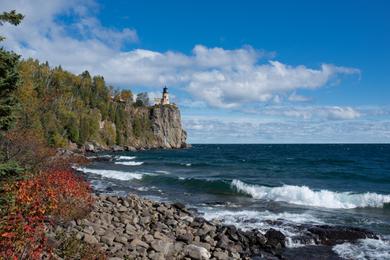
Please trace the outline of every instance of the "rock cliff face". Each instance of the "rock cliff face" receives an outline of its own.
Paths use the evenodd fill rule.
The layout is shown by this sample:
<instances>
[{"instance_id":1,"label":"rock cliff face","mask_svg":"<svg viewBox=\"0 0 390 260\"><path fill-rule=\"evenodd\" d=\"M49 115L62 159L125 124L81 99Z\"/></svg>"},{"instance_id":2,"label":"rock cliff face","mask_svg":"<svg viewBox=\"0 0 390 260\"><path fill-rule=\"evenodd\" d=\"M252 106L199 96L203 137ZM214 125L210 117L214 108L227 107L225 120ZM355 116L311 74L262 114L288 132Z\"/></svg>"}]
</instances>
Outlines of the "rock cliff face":
<instances>
[{"instance_id":1,"label":"rock cliff face","mask_svg":"<svg viewBox=\"0 0 390 260\"><path fill-rule=\"evenodd\" d=\"M152 149L156 148L171 149L185 148L188 147L186 140L187 135L181 124L181 117L179 108L174 105L157 105L150 107L129 107L124 116L125 120L122 122L125 126L127 138L122 139L120 143L114 143L111 145L103 145L101 140L94 140L83 145L83 150L91 152L95 152L105 150L111 150L115 151L139 149ZM104 126L109 123L105 122L101 122L101 135L104 136ZM115 132L116 127L114 123L111 123L113 131Z\"/></svg>"},{"instance_id":2,"label":"rock cliff face","mask_svg":"<svg viewBox=\"0 0 390 260\"><path fill-rule=\"evenodd\" d=\"M187 132L182 128L180 110L176 106L170 105L161 105L152 107L150 111L150 119L152 123L152 129L155 140L154 147L165 148L184 148L187 146L186 142Z\"/></svg>"}]
</instances>

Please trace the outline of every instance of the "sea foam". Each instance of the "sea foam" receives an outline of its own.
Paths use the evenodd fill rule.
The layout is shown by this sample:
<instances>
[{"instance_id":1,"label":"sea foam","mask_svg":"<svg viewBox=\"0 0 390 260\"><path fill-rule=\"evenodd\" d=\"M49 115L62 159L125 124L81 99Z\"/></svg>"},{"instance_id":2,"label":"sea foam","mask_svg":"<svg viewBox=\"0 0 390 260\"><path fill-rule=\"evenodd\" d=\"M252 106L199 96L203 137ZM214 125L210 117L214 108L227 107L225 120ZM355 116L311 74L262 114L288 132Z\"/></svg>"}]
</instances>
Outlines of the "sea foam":
<instances>
[{"instance_id":1,"label":"sea foam","mask_svg":"<svg viewBox=\"0 0 390 260\"><path fill-rule=\"evenodd\" d=\"M333 251L337 253L341 257L347 259L354 259L358 260L369 259L390 259L390 240L370 239L362 239L355 243L345 243L337 245L333 247Z\"/></svg>"},{"instance_id":2,"label":"sea foam","mask_svg":"<svg viewBox=\"0 0 390 260\"><path fill-rule=\"evenodd\" d=\"M216 219L227 225L233 225L245 230L257 229L263 233L267 232L271 228L272 228L281 232L286 236L286 245L289 247L298 247L310 244L314 244L314 241L308 241L304 244L299 240L294 238L302 235L302 231L299 227L300 224L324 224L323 221L308 213L299 213L301 214L285 212L274 213L267 210L263 211L249 210L241 210L237 211L227 210L221 210L210 208L200 208L199 210L204 213L204 218L210 221Z\"/></svg>"},{"instance_id":3,"label":"sea foam","mask_svg":"<svg viewBox=\"0 0 390 260\"><path fill-rule=\"evenodd\" d=\"M383 207L385 203L390 203L390 195L385 195L367 192L368 193L355 194L348 192L335 192L327 190L323 190L315 191L306 186L301 186L285 185L278 187L270 187L247 184L239 180L233 180L231 186L238 191L247 194L256 199L262 199L272 201L280 201L294 204L330 208L342 208L346 209L351 208L376 207Z\"/></svg>"},{"instance_id":4,"label":"sea foam","mask_svg":"<svg viewBox=\"0 0 390 260\"><path fill-rule=\"evenodd\" d=\"M122 160L132 160L136 158L136 156L119 156L115 159Z\"/></svg>"},{"instance_id":5,"label":"sea foam","mask_svg":"<svg viewBox=\"0 0 390 260\"><path fill-rule=\"evenodd\" d=\"M144 162L128 161L119 161L114 163L120 165L133 166L138 166L143 164Z\"/></svg>"},{"instance_id":6,"label":"sea foam","mask_svg":"<svg viewBox=\"0 0 390 260\"><path fill-rule=\"evenodd\" d=\"M86 173L90 173L99 175L107 178L111 178L120 180L124 180L141 179L146 174L138 173L127 172L121 171L111 170L97 169L93 169L82 167L77 167L79 168L74 168L78 171L80 171Z\"/></svg>"}]
</instances>

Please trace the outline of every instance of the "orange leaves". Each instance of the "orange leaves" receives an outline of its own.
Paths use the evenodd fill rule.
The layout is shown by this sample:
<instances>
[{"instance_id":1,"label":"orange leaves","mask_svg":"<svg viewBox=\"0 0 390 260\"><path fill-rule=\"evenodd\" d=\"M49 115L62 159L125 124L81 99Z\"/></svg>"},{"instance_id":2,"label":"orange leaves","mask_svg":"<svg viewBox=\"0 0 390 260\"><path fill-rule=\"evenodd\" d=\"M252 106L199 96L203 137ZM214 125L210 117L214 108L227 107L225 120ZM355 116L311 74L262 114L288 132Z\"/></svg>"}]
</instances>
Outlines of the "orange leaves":
<instances>
[{"instance_id":1,"label":"orange leaves","mask_svg":"<svg viewBox=\"0 0 390 260\"><path fill-rule=\"evenodd\" d=\"M69 170L53 170L33 176L29 179L19 181L14 184L7 187L7 191L15 193L15 200L14 205L10 207L8 214L2 217L0 224L0 258L12 259L12 257L22 258L26 256L30 259L39 259L42 253L46 249L44 226L47 221L64 221L76 218L81 216L87 212L91 206L93 201L89 184Z\"/></svg>"}]
</instances>

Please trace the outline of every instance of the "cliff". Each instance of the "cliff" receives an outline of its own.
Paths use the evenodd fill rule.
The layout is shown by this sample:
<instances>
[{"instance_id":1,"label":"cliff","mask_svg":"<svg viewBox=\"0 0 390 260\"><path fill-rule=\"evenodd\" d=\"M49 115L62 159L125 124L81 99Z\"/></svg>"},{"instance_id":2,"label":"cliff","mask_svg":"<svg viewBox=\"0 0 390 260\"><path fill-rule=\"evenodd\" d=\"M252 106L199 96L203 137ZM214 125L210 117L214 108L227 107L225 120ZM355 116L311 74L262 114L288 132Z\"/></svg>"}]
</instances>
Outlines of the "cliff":
<instances>
[{"instance_id":1,"label":"cliff","mask_svg":"<svg viewBox=\"0 0 390 260\"><path fill-rule=\"evenodd\" d=\"M186 140L187 135L185 130L182 128L180 111L179 108L174 105L157 105L150 107L142 107L130 110L130 119L133 123L131 125L133 136L128 141L127 145L139 149L145 148L146 149L158 148L171 149L183 148L187 147Z\"/></svg>"},{"instance_id":2,"label":"cliff","mask_svg":"<svg viewBox=\"0 0 390 260\"><path fill-rule=\"evenodd\" d=\"M182 128L180 110L176 106L172 105L161 105L159 106L154 106L150 111L150 116L152 123L153 134L154 134L156 140L155 147L172 148L183 148L187 146L186 142L187 132Z\"/></svg>"}]
</instances>

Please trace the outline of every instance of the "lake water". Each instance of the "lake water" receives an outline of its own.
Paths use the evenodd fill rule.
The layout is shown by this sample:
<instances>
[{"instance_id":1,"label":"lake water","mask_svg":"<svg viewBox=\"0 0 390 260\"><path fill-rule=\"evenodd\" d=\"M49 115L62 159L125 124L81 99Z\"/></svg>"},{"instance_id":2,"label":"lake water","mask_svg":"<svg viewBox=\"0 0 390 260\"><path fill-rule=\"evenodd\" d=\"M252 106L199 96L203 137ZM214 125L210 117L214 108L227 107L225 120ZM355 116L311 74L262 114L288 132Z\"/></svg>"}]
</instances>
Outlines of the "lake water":
<instances>
[{"instance_id":1,"label":"lake water","mask_svg":"<svg viewBox=\"0 0 390 260\"><path fill-rule=\"evenodd\" d=\"M340 144L328 145L264 144L242 145L193 145L192 149L174 150L158 150L116 153L103 153L96 156L110 160L98 161L78 169L84 172L98 192L124 194L131 192L159 201L179 201L195 209L207 219L216 218L227 224L233 224L245 229L257 228L264 231L272 227L281 231L288 236L288 247L300 247L312 242L299 239L302 231L299 225L306 224L348 225L367 228L380 234L382 239L377 241L369 239L362 240L355 244L346 243L332 248L336 253L347 258L385 259L390 257L390 144Z\"/></svg>"}]
</instances>

